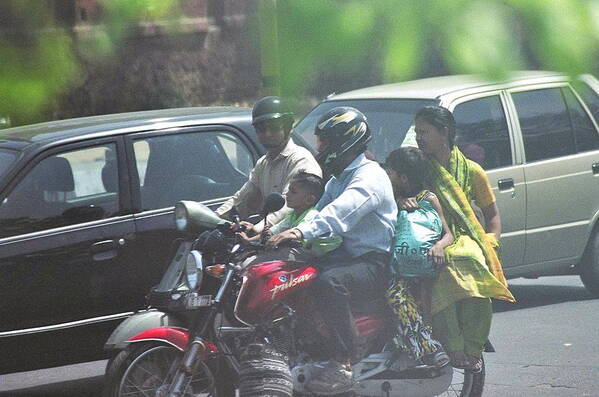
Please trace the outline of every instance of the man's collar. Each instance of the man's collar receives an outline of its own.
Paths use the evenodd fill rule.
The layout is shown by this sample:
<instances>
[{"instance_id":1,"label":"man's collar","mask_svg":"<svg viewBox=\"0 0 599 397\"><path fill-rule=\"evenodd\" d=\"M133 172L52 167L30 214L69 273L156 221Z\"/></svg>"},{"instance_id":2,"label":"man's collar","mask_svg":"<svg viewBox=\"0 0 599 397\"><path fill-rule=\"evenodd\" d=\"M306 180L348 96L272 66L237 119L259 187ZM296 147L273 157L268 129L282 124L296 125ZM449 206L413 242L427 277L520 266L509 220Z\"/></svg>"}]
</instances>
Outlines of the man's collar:
<instances>
[{"instance_id":1,"label":"man's collar","mask_svg":"<svg viewBox=\"0 0 599 397\"><path fill-rule=\"evenodd\" d=\"M365 156L363 152L355 158L339 175L336 179L342 179L364 164L369 161Z\"/></svg>"}]
</instances>

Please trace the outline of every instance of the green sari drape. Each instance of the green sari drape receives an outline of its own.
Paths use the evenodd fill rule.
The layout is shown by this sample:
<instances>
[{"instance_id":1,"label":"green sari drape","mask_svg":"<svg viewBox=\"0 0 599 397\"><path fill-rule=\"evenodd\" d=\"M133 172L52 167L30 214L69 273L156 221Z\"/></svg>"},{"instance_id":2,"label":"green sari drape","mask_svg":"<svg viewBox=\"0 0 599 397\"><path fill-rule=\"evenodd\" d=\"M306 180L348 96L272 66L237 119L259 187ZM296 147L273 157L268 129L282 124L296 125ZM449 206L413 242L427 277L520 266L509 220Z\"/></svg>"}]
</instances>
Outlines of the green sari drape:
<instances>
[{"instance_id":1,"label":"green sari drape","mask_svg":"<svg viewBox=\"0 0 599 397\"><path fill-rule=\"evenodd\" d=\"M455 238L454 243L445 249L448 265L439 271L439 276L433 287L431 310L434 315L454 302L471 297L492 298L515 302L514 298L508 289L507 284L496 250L498 243L493 234L486 233L477 218L468 199L472 189L468 161L455 145L452 149L448 171L433 158L428 161L431 188L439 198L447 223Z\"/></svg>"}]
</instances>

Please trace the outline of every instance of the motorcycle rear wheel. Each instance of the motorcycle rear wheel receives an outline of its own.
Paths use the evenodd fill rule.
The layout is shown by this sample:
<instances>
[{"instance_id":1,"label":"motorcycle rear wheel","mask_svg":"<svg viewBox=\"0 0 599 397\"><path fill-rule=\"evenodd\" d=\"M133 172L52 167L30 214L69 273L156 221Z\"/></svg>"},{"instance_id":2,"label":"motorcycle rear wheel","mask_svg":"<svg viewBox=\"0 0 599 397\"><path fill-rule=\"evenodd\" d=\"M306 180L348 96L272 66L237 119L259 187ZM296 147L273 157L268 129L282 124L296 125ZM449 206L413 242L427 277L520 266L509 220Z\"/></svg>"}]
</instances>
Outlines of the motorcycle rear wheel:
<instances>
[{"instance_id":1,"label":"motorcycle rear wheel","mask_svg":"<svg viewBox=\"0 0 599 397\"><path fill-rule=\"evenodd\" d=\"M448 389L444 393L439 395L438 397L481 397L483 392L485 377L485 364L483 359L482 371L475 373L454 368L453 371L453 378L452 383Z\"/></svg>"},{"instance_id":2,"label":"motorcycle rear wheel","mask_svg":"<svg viewBox=\"0 0 599 397\"><path fill-rule=\"evenodd\" d=\"M150 395L160 395L156 392L164 390L168 387L167 376L172 365L176 365L182 356L182 352L170 345L151 343L139 343L130 346L115 356L107 369L105 377L104 397L138 397ZM186 397L195 396L201 394L211 396L220 397L216 391L215 380L213 375L206 363L200 362L184 395Z\"/></svg>"}]
</instances>

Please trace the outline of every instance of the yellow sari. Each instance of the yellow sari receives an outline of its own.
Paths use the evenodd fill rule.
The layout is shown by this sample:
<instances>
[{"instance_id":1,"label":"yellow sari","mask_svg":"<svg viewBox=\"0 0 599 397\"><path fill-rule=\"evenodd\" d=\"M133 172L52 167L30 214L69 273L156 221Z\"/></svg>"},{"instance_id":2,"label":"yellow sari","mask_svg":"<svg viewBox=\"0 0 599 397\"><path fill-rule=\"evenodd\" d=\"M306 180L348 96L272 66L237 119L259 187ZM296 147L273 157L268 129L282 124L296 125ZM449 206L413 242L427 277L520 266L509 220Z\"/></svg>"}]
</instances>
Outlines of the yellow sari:
<instances>
[{"instance_id":1,"label":"yellow sari","mask_svg":"<svg viewBox=\"0 0 599 397\"><path fill-rule=\"evenodd\" d=\"M429 159L429 165L431 188L438 196L444 212L446 221L455 238L455 242L445 249L448 265L441 269L432 291L431 311L433 315L455 302L469 297L492 298L515 302L514 298L508 288L496 250L499 245L493 234L485 232L473 211L468 196L471 191L471 185L468 161L455 145L450 156L449 172L434 159Z\"/></svg>"}]
</instances>

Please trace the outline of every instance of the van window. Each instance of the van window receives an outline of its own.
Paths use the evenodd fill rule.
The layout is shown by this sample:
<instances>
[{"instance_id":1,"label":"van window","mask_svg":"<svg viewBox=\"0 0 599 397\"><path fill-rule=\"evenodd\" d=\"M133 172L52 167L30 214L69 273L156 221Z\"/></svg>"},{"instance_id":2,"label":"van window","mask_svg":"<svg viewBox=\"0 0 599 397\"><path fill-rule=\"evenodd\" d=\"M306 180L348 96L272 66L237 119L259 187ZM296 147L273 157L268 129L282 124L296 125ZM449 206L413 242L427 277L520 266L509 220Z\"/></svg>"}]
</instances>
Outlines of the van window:
<instances>
[{"instance_id":1,"label":"van window","mask_svg":"<svg viewBox=\"0 0 599 397\"><path fill-rule=\"evenodd\" d=\"M577 152L582 152L599 149L599 136L591 120L576 97L569 88L564 88L563 91L569 111L573 128L575 132Z\"/></svg>"},{"instance_id":2,"label":"van window","mask_svg":"<svg viewBox=\"0 0 599 397\"><path fill-rule=\"evenodd\" d=\"M523 138L527 163L576 153L575 140L570 120L570 116L566 107L560 88L552 88L513 93L511 94L515 105Z\"/></svg>"},{"instance_id":3,"label":"van window","mask_svg":"<svg viewBox=\"0 0 599 397\"><path fill-rule=\"evenodd\" d=\"M391 151L400 147L406 138L406 134L414 122L414 116L418 110L425 106L438 104L438 100L418 99L352 99L348 100L322 102L306 115L294 128L294 134L300 135L313 146L315 146L314 130L318 119L328 111L339 106L348 106L356 108L366 116L370 130L372 134L372 138L368 145L368 149L378 161L383 161Z\"/></svg>"},{"instance_id":4,"label":"van window","mask_svg":"<svg viewBox=\"0 0 599 397\"><path fill-rule=\"evenodd\" d=\"M580 81L575 81L574 86L576 91L581 97L589 109L595 120L599 125L599 95L588 85L584 82Z\"/></svg>"},{"instance_id":5,"label":"van window","mask_svg":"<svg viewBox=\"0 0 599 397\"><path fill-rule=\"evenodd\" d=\"M509 134L504 110L499 95L494 95L487 97L474 99L460 104L456 106L453 113L456 121L456 143L465 156L478 163L486 170L513 164Z\"/></svg>"}]
</instances>

